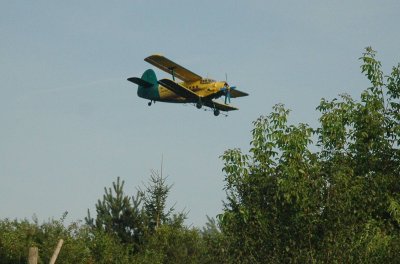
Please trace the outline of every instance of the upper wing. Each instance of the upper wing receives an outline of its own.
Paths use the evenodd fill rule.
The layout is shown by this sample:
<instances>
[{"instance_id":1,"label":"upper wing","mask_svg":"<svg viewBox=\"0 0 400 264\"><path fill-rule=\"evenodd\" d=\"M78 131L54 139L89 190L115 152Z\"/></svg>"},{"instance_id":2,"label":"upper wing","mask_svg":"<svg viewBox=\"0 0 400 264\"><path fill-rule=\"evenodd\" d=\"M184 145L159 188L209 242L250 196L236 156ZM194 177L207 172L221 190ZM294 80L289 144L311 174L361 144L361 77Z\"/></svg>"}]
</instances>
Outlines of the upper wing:
<instances>
[{"instance_id":1,"label":"upper wing","mask_svg":"<svg viewBox=\"0 0 400 264\"><path fill-rule=\"evenodd\" d=\"M233 89L230 90L231 98L233 98L247 96L250 94L243 92L239 90Z\"/></svg>"},{"instance_id":2,"label":"upper wing","mask_svg":"<svg viewBox=\"0 0 400 264\"><path fill-rule=\"evenodd\" d=\"M207 101L203 103L210 108L215 108L220 110L223 111L228 111L239 110L239 109L230 105L225 104L215 101Z\"/></svg>"},{"instance_id":3,"label":"upper wing","mask_svg":"<svg viewBox=\"0 0 400 264\"><path fill-rule=\"evenodd\" d=\"M149 63L170 74L172 74L176 77L186 82L190 82L200 80L202 79L202 77L181 66L170 60L161 55L152 55L144 59L145 61Z\"/></svg>"},{"instance_id":4,"label":"upper wing","mask_svg":"<svg viewBox=\"0 0 400 264\"><path fill-rule=\"evenodd\" d=\"M180 96L190 99L198 99L199 97L200 96L183 86L169 79L162 79L158 81L158 83Z\"/></svg>"}]
</instances>

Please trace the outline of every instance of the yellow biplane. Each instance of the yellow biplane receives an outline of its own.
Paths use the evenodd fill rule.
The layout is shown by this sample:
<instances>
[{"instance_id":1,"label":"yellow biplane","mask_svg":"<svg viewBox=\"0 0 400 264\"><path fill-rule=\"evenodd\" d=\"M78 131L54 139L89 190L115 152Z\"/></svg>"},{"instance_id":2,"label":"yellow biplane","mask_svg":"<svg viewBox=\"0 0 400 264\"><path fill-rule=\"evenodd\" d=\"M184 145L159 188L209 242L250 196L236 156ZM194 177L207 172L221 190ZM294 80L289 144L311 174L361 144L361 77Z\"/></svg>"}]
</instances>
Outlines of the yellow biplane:
<instances>
[{"instance_id":1,"label":"yellow biplane","mask_svg":"<svg viewBox=\"0 0 400 264\"><path fill-rule=\"evenodd\" d=\"M161 55L152 55L144 59L145 61L172 75L172 79L165 79L157 80L155 72L151 69L146 70L143 74L141 78L135 77L128 78L127 80L138 85L138 89L137 93L139 97L150 100L149 106L157 101L175 103L193 103L199 109L205 106L211 108L215 116L219 115L221 111L227 111L238 110L238 108L229 105L231 98L247 96L247 93L237 90L236 87L231 86L225 81L217 81L202 77L181 66ZM224 103L218 102L214 100L222 96L226 97ZM175 78L182 80L182 82L176 82Z\"/></svg>"}]
</instances>

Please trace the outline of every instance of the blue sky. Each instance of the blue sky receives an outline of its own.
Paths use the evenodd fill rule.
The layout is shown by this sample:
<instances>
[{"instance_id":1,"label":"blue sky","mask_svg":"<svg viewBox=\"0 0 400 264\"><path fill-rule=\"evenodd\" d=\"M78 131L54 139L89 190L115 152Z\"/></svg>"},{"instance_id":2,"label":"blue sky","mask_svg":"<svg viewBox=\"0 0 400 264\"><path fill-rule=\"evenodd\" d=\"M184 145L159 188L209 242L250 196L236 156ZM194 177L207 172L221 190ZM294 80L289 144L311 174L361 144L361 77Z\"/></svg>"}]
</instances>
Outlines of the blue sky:
<instances>
[{"instance_id":1,"label":"blue sky","mask_svg":"<svg viewBox=\"0 0 400 264\"><path fill-rule=\"evenodd\" d=\"M69 212L69 220L84 219L88 207L93 211L97 200L119 175L125 182L126 192L132 194L148 179L151 169L159 170L163 156L164 173L173 186L169 199L176 209L188 211L187 225L202 226L206 221L206 214L213 217L221 211L224 197L222 163L219 157L226 149L239 147L246 152L249 147L252 122L260 116L268 114L275 103L283 103L292 110L290 122L317 125L318 114L315 109L322 97L331 99L342 93L347 93L356 98L369 84L360 72L360 57L365 46L371 46L376 50L386 72L400 61L400 32L398 28L399 1L184 1L39 1L4 1L0 3L0 211L0 218L30 218L35 214L42 220L60 217L65 210ZM232 104L241 108L227 117L214 117L211 112L200 111L190 106L157 103L149 108L146 101L136 96L136 86L125 80L129 77L141 76L142 72L152 66L143 61L144 57L159 52L201 76L224 80L227 72L229 83L249 93L249 97L233 100ZM156 70L158 77L169 77L164 73Z\"/></svg>"}]
</instances>

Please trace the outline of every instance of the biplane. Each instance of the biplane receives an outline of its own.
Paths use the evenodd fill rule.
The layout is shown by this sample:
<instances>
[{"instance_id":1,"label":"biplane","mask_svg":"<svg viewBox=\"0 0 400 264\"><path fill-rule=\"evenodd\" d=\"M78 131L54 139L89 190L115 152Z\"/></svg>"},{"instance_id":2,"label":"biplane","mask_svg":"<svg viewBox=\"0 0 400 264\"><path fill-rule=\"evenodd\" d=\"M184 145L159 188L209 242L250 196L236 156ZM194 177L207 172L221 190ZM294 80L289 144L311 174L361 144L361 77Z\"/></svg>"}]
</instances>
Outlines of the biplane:
<instances>
[{"instance_id":1,"label":"biplane","mask_svg":"<svg viewBox=\"0 0 400 264\"><path fill-rule=\"evenodd\" d=\"M128 78L127 80L138 85L137 93L139 97L150 100L147 104L150 106L157 101L161 102L178 103L193 103L199 110L204 106L212 109L215 116L219 115L221 111L226 111L239 110L236 107L229 105L232 98L247 96L247 93L237 90L235 86L231 86L225 81L216 81L208 78L204 78L183 67L161 55L151 55L143 60L166 72L172 76L172 80L167 78L158 80L154 71L150 68L144 72L141 78L135 77ZM214 100L224 96L224 103ZM176 78L182 81L177 83Z\"/></svg>"}]
</instances>

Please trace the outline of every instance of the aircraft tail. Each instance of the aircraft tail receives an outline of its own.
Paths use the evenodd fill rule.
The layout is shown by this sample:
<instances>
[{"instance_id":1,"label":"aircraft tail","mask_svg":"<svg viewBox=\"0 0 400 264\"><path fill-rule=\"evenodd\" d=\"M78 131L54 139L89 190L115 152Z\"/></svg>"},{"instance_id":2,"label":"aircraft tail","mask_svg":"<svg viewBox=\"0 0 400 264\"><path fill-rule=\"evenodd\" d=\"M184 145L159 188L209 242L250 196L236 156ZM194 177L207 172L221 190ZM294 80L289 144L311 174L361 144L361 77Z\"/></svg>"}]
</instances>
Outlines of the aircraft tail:
<instances>
[{"instance_id":1,"label":"aircraft tail","mask_svg":"<svg viewBox=\"0 0 400 264\"><path fill-rule=\"evenodd\" d=\"M138 85L138 96L144 98L152 100L156 100L159 99L158 84L157 78L155 72L151 69L147 69L143 74L141 78L135 77L128 78L127 80L134 83Z\"/></svg>"}]
</instances>

